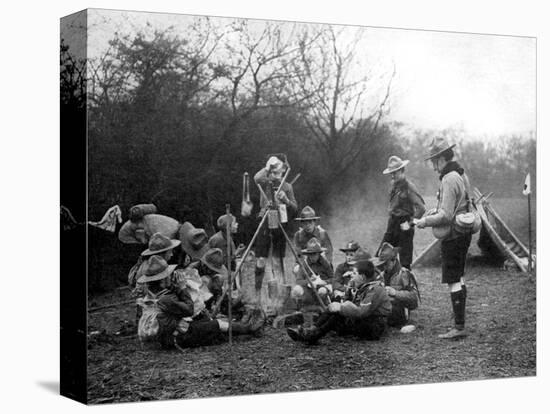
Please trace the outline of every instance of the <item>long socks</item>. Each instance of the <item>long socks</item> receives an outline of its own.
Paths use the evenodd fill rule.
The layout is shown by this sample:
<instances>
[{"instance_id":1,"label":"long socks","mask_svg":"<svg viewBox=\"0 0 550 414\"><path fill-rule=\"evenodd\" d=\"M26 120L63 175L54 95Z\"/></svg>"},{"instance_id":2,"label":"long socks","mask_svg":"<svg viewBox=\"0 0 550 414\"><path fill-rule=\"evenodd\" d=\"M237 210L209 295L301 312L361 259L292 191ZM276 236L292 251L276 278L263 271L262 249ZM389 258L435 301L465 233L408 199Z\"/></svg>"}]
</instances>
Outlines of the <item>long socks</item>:
<instances>
[{"instance_id":1,"label":"long socks","mask_svg":"<svg viewBox=\"0 0 550 414\"><path fill-rule=\"evenodd\" d=\"M455 292L451 292L451 297L452 307L455 319L455 327L458 329L464 329L465 321L465 312L466 294L464 289Z\"/></svg>"}]
</instances>

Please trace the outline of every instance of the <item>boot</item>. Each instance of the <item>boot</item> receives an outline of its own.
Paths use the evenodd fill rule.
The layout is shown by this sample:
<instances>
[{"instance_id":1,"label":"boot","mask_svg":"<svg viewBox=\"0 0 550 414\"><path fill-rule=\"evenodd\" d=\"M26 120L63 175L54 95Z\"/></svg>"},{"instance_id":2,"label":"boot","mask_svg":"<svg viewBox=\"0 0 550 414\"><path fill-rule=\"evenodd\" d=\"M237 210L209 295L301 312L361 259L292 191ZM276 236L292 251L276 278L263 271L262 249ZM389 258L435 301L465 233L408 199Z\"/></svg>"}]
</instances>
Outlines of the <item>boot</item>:
<instances>
[{"instance_id":1,"label":"boot","mask_svg":"<svg viewBox=\"0 0 550 414\"><path fill-rule=\"evenodd\" d=\"M298 328L287 328L287 333L290 338L294 341L299 342L303 342L309 345L316 344L318 341L324 334L318 327L314 326L310 328L303 328L303 326L299 326Z\"/></svg>"},{"instance_id":2,"label":"boot","mask_svg":"<svg viewBox=\"0 0 550 414\"><path fill-rule=\"evenodd\" d=\"M261 258L259 258L254 270L255 278L255 287L256 291L261 290L262 285L265 273L265 265L263 261L259 262Z\"/></svg>"},{"instance_id":3,"label":"boot","mask_svg":"<svg viewBox=\"0 0 550 414\"><path fill-rule=\"evenodd\" d=\"M254 308L250 313L250 317L248 323L250 333L256 336L260 336L262 334L266 319L266 315L264 311L260 308Z\"/></svg>"},{"instance_id":4,"label":"boot","mask_svg":"<svg viewBox=\"0 0 550 414\"><path fill-rule=\"evenodd\" d=\"M455 319L455 327L448 331L447 333L438 335L438 338L443 339L452 339L466 336L465 327L465 302L466 304L464 288L459 291L455 292L451 292L451 298L453 311Z\"/></svg>"},{"instance_id":5,"label":"boot","mask_svg":"<svg viewBox=\"0 0 550 414\"><path fill-rule=\"evenodd\" d=\"M299 328L287 328L287 334L294 342L303 341L303 334L301 328L301 326L297 327Z\"/></svg>"},{"instance_id":6,"label":"boot","mask_svg":"<svg viewBox=\"0 0 550 414\"><path fill-rule=\"evenodd\" d=\"M245 309L245 311L240 321L239 322L244 324L248 324L248 321L249 323L253 308L246 306Z\"/></svg>"},{"instance_id":7,"label":"boot","mask_svg":"<svg viewBox=\"0 0 550 414\"><path fill-rule=\"evenodd\" d=\"M262 309L258 308L251 310L249 320L247 323L239 322L232 322L232 329L233 333L238 334L249 334L257 336L261 335L266 320L265 315Z\"/></svg>"},{"instance_id":8,"label":"boot","mask_svg":"<svg viewBox=\"0 0 550 414\"><path fill-rule=\"evenodd\" d=\"M232 332L233 334L242 335L251 333L251 332L249 324L245 324L238 322L233 322L232 325Z\"/></svg>"},{"instance_id":9,"label":"boot","mask_svg":"<svg viewBox=\"0 0 550 414\"><path fill-rule=\"evenodd\" d=\"M467 336L467 334L465 330L465 328L459 329L455 327L443 334L439 334L437 338L444 339L452 339L459 338Z\"/></svg>"},{"instance_id":10,"label":"boot","mask_svg":"<svg viewBox=\"0 0 550 414\"><path fill-rule=\"evenodd\" d=\"M465 323L465 301L466 303L465 293L463 289L459 291L455 292L451 292L451 296L453 311L455 318L455 327L460 330L460 329L464 329Z\"/></svg>"}]
</instances>

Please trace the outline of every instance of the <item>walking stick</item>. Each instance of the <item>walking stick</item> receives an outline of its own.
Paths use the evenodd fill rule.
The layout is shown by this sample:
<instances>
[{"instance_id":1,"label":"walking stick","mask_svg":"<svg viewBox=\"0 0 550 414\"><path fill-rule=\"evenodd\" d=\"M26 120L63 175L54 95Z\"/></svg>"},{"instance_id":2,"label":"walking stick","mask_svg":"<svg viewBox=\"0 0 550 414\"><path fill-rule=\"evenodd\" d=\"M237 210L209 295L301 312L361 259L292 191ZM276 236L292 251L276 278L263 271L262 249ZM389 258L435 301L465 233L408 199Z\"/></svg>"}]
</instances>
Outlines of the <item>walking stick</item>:
<instances>
[{"instance_id":1,"label":"walking stick","mask_svg":"<svg viewBox=\"0 0 550 414\"><path fill-rule=\"evenodd\" d=\"M327 311L327 306L320 297L317 291L310 278L310 274L311 275L315 274L307 262L307 260L302 259L297 253L295 248L281 224L279 224L281 230L289 246L299 265L304 271L308 284L312 290L321 307L323 311Z\"/></svg>"},{"instance_id":2,"label":"walking stick","mask_svg":"<svg viewBox=\"0 0 550 414\"><path fill-rule=\"evenodd\" d=\"M532 259L532 234L531 213L531 195L530 192L527 196L528 204L528 234L529 242L528 246L529 251L528 266L528 271L531 272L533 268Z\"/></svg>"},{"instance_id":3,"label":"walking stick","mask_svg":"<svg viewBox=\"0 0 550 414\"><path fill-rule=\"evenodd\" d=\"M258 226L254 235L246 249L240 262L235 271L235 277L239 277L242 267L245 262L248 255L260 231L262 226L267 218L267 214L264 214L260 223ZM224 285L224 290L221 295L218 299L216 303L212 312L212 317L216 316L224 296L227 292L227 289Z\"/></svg>"},{"instance_id":4,"label":"walking stick","mask_svg":"<svg viewBox=\"0 0 550 414\"><path fill-rule=\"evenodd\" d=\"M231 260L231 239L230 228L231 224L229 218L226 222L226 230L227 250L226 248L227 256L228 282L229 289L228 290L228 320L229 326L228 333L228 337L230 348L231 350L232 344L232 297L231 293L232 289L232 283ZM230 205L226 203L226 217L230 218Z\"/></svg>"}]
</instances>

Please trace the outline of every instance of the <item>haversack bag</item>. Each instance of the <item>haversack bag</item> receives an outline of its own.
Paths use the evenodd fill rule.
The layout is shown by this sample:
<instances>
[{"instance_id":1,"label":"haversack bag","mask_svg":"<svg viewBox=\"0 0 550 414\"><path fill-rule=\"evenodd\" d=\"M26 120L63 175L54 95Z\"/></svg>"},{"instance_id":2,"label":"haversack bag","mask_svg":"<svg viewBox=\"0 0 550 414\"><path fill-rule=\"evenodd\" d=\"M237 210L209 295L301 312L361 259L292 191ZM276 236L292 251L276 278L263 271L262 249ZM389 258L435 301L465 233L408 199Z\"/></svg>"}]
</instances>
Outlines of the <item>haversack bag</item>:
<instances>
[{"instance_id":1,"label":"haversack bag","mask_svg":"<svg viewBox=\"0 0 550 414\"><path fill-rule=\"evenodd\" d=\"M469 182L462 177L464 183L466 192L465 194L467 202L467 212L458 214L456 214L453 222L455 230L458 232L463 234L468 233L476 233L480 230L482 222L481 217L473 201L469 196L470 193Z\"/></svg>"},{"instance_id":2,"label":"haversack bag","mask_svg":"<svg viewBox=\"0 0 550 414\"><path fill-rule=\"evenodd\" d=\"M450 234L453 227L456 232L463 234L470 233L477 233L481 227L481 218L473 202L468 196L469 190L469 184L461 177L465 186L465 193L458 203L453 214L452 225L448 224L436 227L432 227L432 234L438 239L446 239ZM465 195L467 202L467 211L464 213L457 214L457 211Z\"/></svg>"},{"instance_id":3,"label":"haversack bag","mask_svg":"<svg viewBox=\"0 0 550 414\"><path fill-rule=\"evenodd\" d=\"M436 226L432 227L432 232L435 238L440 239L444 239L450 235L451 230L451 226L449 225L443 225L441 226Z\"/></svg>"},{"instance_id":4,"label":"haversack bag","mask_svg":"<svg viewBox=\"0 0 550 414\"><path fill-rule=\"evenodd\" d=\"M476 233L480 230L481 226L481 217L479 213L473 204L472 200L468 200L468 211L464 213L459 214L455 215L454 226L457 232L462 233Z\"/></svg>"},{"instance_id":5,"label":"haversack bag","mask_svg":"<svg viewBox=\"0 0 550 414\"><path fill-rule=\"evenodd\" d=\"M160 294L155 295L149 292L146 297L137 299L136 303L143 308L143 312L138 324L138 336L141 342L148 342L156 340L159 332L160 327L157 318L158 315L161 311L157 303L159 298L168 291L164 290L159 293Z\"/></svg>"}]
</instances>

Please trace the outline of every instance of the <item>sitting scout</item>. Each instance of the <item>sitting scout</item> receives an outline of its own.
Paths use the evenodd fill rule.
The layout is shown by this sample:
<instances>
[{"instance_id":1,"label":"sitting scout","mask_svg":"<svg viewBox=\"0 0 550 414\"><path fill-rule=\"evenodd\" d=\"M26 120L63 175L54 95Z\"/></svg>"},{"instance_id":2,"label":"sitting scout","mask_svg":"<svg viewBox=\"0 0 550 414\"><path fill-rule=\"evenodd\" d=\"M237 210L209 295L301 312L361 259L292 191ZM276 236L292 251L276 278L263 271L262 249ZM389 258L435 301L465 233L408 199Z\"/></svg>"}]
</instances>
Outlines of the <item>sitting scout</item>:
<instances>
[{"instance_id":1,"label":"sitting scout","mask_svg":"<svg viewBox=\"0 0 550 414\"><path fill-rule=\"evenodd\" d=\"M229 221L231 237L230 238L231 243L230 247L231 257L231 270L235 270L236 266L236 257L239 256L245 246L240 246L237 249L232 236L238 232L238 223L235 216L231 214L224 214L217 219L217 226L219 231L212 236L209 240L210 247L222 249L224 263L227 263L227 244L228 246L226 227Z\"/></svg>"},{"instance_id":2,"label":"sitting scout","mask_svg":"<svg viewBox=\"0 0 550 414\"><path fill-rule=\"evenodd\" d=\"M340 299L344 296L346 289L348 283L353 272L353 265L349 264L352 261L355 254L360 247L358 243L354 241L349 241L344 248L338 249L345 254L345 261L337 266L334 272L333 283L332 282L333 292L333 299Z\"/></svg>"},{"instance_id":3,"label":"sitting scout","mask_svg":"<svg viewBox=\"0 0 550 414\"><path fill-rule=\"evenodd\" d=\"M383 243L381 248L379 257L374 259L375 266L379 266L383 268L382 276L384 281L386 292L390 298L392 305L392 312L388 319L388 325L395 327L401 327L407 324L410 311L418 308L419 294L417 283L415 278L411 271L401 265L398 255L399 248L394 248L390 243Z\"/></svg>"},{"instance_id":4,"label":"sitting scout","mask_svg":"<svg viewBox=\"0 0 550 414\"><path fill-rule=\"evenodd\" d=\"M181 242L182 249L186 256L185 265L189 264L189 262L194 262L200 260L209 249L210 247L208 240L208 237L205 230L201 228L196 228L191 222L184 222L181 226L178 232L178 237Z\"/></svg>"},{"instance_id":5,"label":"sitting scout","mask_svg":"<svg viewBox=\"0 0 550 414\"><path fill-rule=\"evenodd\" d=\"M208 286L209 291L214 295L208 305L217 301L217 300L223 291L223 285L228 281L228 272L223 260L223 253L221 249L217 248L210 248L204 253L196 267L203 281Z\"/></svg>"},{"instance_id":6,"label":"sitting scout","mask_svg":"<svg viewBox=\"0 0 550 414\"><path fill-rule=\"evenodd\" d=\"M170 265L160 256L154 255L147 261L144 271L144 275L139 278L138 283L145 283L150 293L151 300L159 310L155 314L157 328L151 331L153 338L159 342L165 348L179 347L183 348L210 345L222 342L226 339L225 333L229 330L229 322L210 318L201 313L201 318L193 318L194 312L193 300L187 290L171 283L171 276L176 266ZM234 335L248 334L257 335L261 333L265 320L265 315L261 309L257 308L253 313L248 323L232 322L232 331Z\"/></svg>"},{"instance_id":7,"label":"sitting scout","mask_svg":"<svg viewBox=\"0 0 550 414\"><path fill-rule=\"evenodd\" d=\"M313 238L315 238L319 241L321 246L325 249L323 255L332 266L333 247L329 236L325 229L324 229L319 225L317 223L320 217L316 216L314 209L309 206L305 206L302 210L299 217L294 220L301 222L300 223L300 229L294 234L294 245L299 249L306 249L308 241Z\"/></svg>"},{"instance_id":8,"label":"sitting scout","mask_svg":"<svg viewBox=\"0 0 550 414\"><path fill-rule=\"evenodd\" d=\"M327 311L320 315L312 328L305 328L301 326L297 328L287 328L287 333L292 340L313 344L329 332L334 330L340 335L353 335L362 339L373 340L379 340L386 329L387 318L391 313L392 306L382 282L377 279L374 266L369 255L363 251L359 251L352 262L356 271L353 275L343 303L335 302L330 303Z\"/></svg>"},{"instance_id":9,"label":"sitting scout","mask_svg":"<svg viewBox=\"0 0 550 414\"><path fill-rule=\"evenodd\" d=\"M179 246L181 242L175 239L170 239L161 233L154 233L149 240L148 248L142 252L136 264L133 266L128 275L128 280L129 286L134 289L132 293L136 296L144 296L146 292L144 286L138 282L139 278L143 275L147 260L153 255L158 255L168 262L172 259L174 249ZM136 314L136 321L139 321L141 314L141 307L137 305Z\"/></svg>"},{"instance_id":10,"label":"sitting scout","mask_svg":"<svg viewBox=\"0 0 550 414\"><path fill-rule=\"evenodd\" d=\"M305 249L300 251L305 257L304 261L309 267L314 275L308 274L310 279L315 286L321 299L327 302L329 293L332 292L332 283L333 273L332 268L328 261L321 254L326 251L315 237L309 240ZM301 301L305 304L317 304L309 287L306 273L310 270L305 270L296 263L294 270L297 285L292 290L291 295L296 301Z\"/></svg>"}]
</instances>

